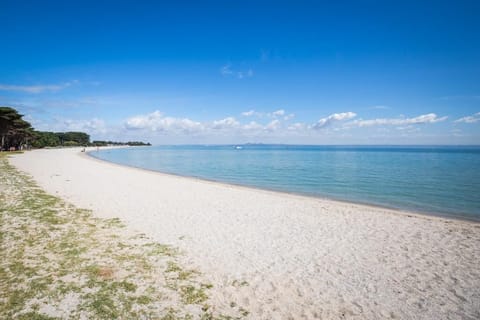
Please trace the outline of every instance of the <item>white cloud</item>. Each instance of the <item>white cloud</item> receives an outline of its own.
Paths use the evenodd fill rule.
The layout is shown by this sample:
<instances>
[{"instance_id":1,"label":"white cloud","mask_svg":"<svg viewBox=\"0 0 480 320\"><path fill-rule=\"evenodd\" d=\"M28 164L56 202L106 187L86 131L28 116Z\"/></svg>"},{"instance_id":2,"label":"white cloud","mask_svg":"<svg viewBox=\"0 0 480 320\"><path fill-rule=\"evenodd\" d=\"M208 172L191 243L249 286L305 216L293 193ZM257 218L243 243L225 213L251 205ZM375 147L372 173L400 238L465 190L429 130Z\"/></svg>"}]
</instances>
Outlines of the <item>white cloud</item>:
<instances>
[{"instance_id":1,"label":"white cloud","mask_svg":"<svg viewBox=\"0 0 480 320\"><path fill-rule=\"evenodd\" d=\"M149 114L133 116L127 119L124 124L124 128L131 131L144 131L161 132L167 134L202 134L206 136L213 136L217 133L220 132L234 136L248 136L260 134L270 134L279 131L282 127L282 119L274 119L267 123L263 124L253 121L246 124L241 124L235 117L227 117L222 119L209 122L199 122L184 118L184 119L169 117L165 116L158 110Z\"/></svg>"},{"instance_id":2,"label":"white cloud","mask_svg":"<svg viewBox=\"0 0 480 320\"><path fill-rule=\"evenodd\" d=\"M251 122L242 126L242 129L246 131L258 131L263 130L264 127L260 124L254 121L251 121Z\"/></svg>"},{"instance_id":3,"label":"white cloud","mask_svg":"<svg viewBox=\"0 0 480 320\"><path fill-rule=\"evenodd\" d=\"M250 111L242 112L241 115L246 117L255 116L259 116L263 115L259 112L254 111L256 110L248 110Z\"/></svg>"},{"instance_id":4,"label":"white cloud","mask_svg":"<svg viewBox=\"0 0 480 320\"><path fill-rule=\"evenodd\" d=\"M184 143L200 142L211 143L237 143L241 141L250 141L304 143L330 143L344 139L353 143L357 141L366 142L380 134L386 139L393 139L390 141L399 141L398 139L417 137L420 133L418 124L442 122L447 117L439 117L433 113L410 118L401 117L392 119L384 119L350 120L358 116L353 112L334 113L311 124L304 122L297 122L290 124L284 119L290 115L281 109L270 113L262 113L263 121L255 121L243 122L232 116L210 121L195 121L191 119L168 117L157 110L152 113L134 116L126 119L123 125L124 136L135 136L152 142L161 141L165 143L174 143L180 141ZM354 127L365 132L356 132L355 137L346 131ZM242 113L246 116L256 115L257 111L252 110ZM321 135L317 135L317 131L329 128ZM361 129L371 126L376 126L374 130ZM90 124L84 123L85 128ZM279 116L273 117L274 113ZM109 130L109 134L113 131ZM303 140L299 140L301 136Z\"/></svg>"},{"instance_id":5,"label":"white cloud","mask_svg":"<svg viewBox=\"0 0 480 320\"><path fill-rule=\"evenodd\" d=\"M470 116L466 116L461 118L454 121L456 123L475 123L480 121L480 112L478 112Z\"/></svg>"},{"instance_id":6,"label":"white cloud","mask_svg":"<svg viewBox=\"0 0 480 320\"><path fill-rule=\"evenodd\" d=\"M308 128L306 124L298 122L287 127L287 130L292 131L303 131L307 129Z\"/></svg>"},{"instance_id":7,"label":"white cloud","mask_svg":"<svg viewBox=\"0 0 480 320\"><path fill-rule=\"evenodd\" d=\"M406 126L402 126L394 128L396 129L396 130L408 133L419 132L420 130L421 129L417 127L412 125L408 125Z\"/></svg>"},{"instance_id":8,"label":"white cloud","mask_svg":"<svg viewBox=\"0 0 480 320\"><path fill-rule=\"evenodd\" d=\"M266 125L264 129L267 131L275 131L279 129L280 125L280 121L278 119L274 119L276 120L273 120L269 123Z\"/></svg>"},{"instance_id":9,"label":"white cloud","mask_svg":"<svg viewBox=\"0 0 480 320\"><path fill-rule=\"evenodd\" d=\"M274 116L284 116L285 114L285 110L281 109L276 111L275 111L271 114Z\"/></svg>"},{"instance_id":10,"label":"white cloud","mask_svg":"<svg viewBox=\"0 0 480 320\"><path fill-rule=\"evenodd\" d=\"M252 77L253 75L253 70L251 69L247 70L246 72L240 71L237 72L237 77L238 79L242 79L248 77Z\"/></svg>"},{"instance_id":11,"label":"white cloud","mask_svg":"<svg viewBox=\"0 0 480 320\"><path fill-rule=\"evenodd\" d=\"M243 70L233 70L231 66L231 64L226 64L220 68L220 74L225 77L229 77L232 76L241 79L252 77L253 77L254 73L253 69Z\"/></svg>"},{"instance_id":12,"label":"white cloud","mask_svg":"<svg viewBox=\"0 0 480 320\"><path fill-rule=\"evenodd\" d=\"M439 118L434 112L429 114L422 115L412 118L382 118L367 120L355 120L350 124L360 127L366 127L380 125L392 125L401 126L415 124L419 124L434 123L443 121L447 119L447 116L441 117Z\"/></svg>"},{"instance_id":13,"label":"white cloud","mask_svg":"<svg viewBox=\"0 0 480 320\"><path fill-rule=\"evenodd\" d=\"M229 129L238 127L241 124L233 117L228 117L221 120L213 121L212 129Z\"/></svg>"},{"instance_id":14,"label":"white cloud","mask_svg":"<svg viewBox=\"0 0 480 320\"><path fill-rule=\"evenodd\" d=\"M158 121L162 119L162 113L157 110L147 115L142 115L129 118L126 122L126 127L129 129L144 129L149 128L153 129L153 128Z\"/></svg>"},{"instance_id":15,"label":"white cloud","mask_svg":"<svg viewBox=\"0 0 480 320\"><path fill-rule=\"evenodd\" d=\"M105 132L106 130L105 122L103 120L96 118L92 118L94 119L88 120L83 124L83 128L88 131L93 132L91 131L98 132Z\"/></svg>"},{"instance_id":16,"label":"white cloud","mask_svg":"<svg viewBox=\"0 0 480 320\"><path fill-rule=\"evenodd\" d=\"M332 114L325 118L323 118L318 121L313 126L312 124L312 128L317 130L320 129L324 128L330 125L335 122L348 120L354 118L357 114L353 112L345 112L343 113L336 113Z\"/></svg>"},{"instance_id":17,"label":"white cloud","mask_svg":"<svg viewBox=\"0 0 480 320\"><path fill-rule=\"evenodd\" d=\"M75 80L71 82L67 82L60 84L38 85L24 86L20 85L16 85L0 84L0 90L9 91L18 91L30 93L39 93L47 91L54 92L59 91L66 88L71 86L79 81Z\"/></svg>"},{"instance_id":18,"label":"white cloud","mask_svg":"<svg viewBox=\"0 0 480 320\"><path fill-rule=\"evenodd\" d=\"M467 135L463 134L462 130L461 130L457 128L458 129L453 129L450 131L452 136L457 137L463 137Z\"/></svg>"},{"instance_id":19,"label":"white cloud","mask_svg":"<svg viewBox=\"0 0 480 320\"><path fill-rule=\"evenodd\" d=\"M94 134L103 134L108 131L107 127L105 123L102 119L96 118L80 120L67 119L59 118L55 118L55 123L48 123L38 120L33 122L36 128L42 130L59 132L72 131L78 131L85 132L91 135Z\"/></svg>"},{"instance_id":20,"label":"white cloud","mask_svg":"<svg viewBox=\"0 0 480 320\"><path fill-rule=\"evenodd\" d=\"M381 105L375 105L377 106L373 106L368 109L386 110L391 108L389 106Z\"/></svg>"},{"instance_id":21,"label":"white cloud","mask_svg":"<svg viewBox=\"0 0 480 320\"><path fill-rule=\"evenodd\" d=\"M30 114L24 114L26 115L22 118L31 124L33 128L43 131L42 130L44 126L44 122L34 117Z\"/></svg>"},{"instance_id":22,"label":"white cloud","mask_svg":"<svg viewBox=\"0 0 480 320\"><path fill-rule=\"evenodd\" d=\"M442 100L476 100L480 99L480 95L454 95L452 96L445 96L439 98Z\"/></svg>"},{"instance_id":23,"label":"white cloud","mask_svg":"<svg viewBox=\"0 0 480 320\"><path fill-rule=\"evenodd\" d=\"M193 121L187 118L180 119L167 117L166 119L169 120L172 125L172 127L180 131L187 133L196 133L200 132L204 130L204 126L199 122Z\"/></svg>"},{"instance_id":24,"label":"white cloud","mask_svg":"<svg viewBox=\"0 0 480 320\"><path fill-rule=\"evenodd\" d=\"M282 118L286 121L291 119L295 117L295 114L292 113L288 114L285 110L281 109L271 112L260 112L253 110L246 111L241 113L242 116L247 117L255 116L256 117L265 117L277 119L278 118Z\"/></svg>"},{"instance_id":25,"label":"white cloud","mask_svg":"<svg viewBox=\"0 0 480 320\"><path fill-rule=\"evenodd\" d=\"M125 123L125 128L132 130L145 130L165 132L172 132L195 133L202 131L204 129L204 125L199 122L193 121L187 118L182 118L164 117L160 111L157 110L149 114L136 116L127 119Z\"/></svg>"},{"instance_id":26,"label":"white cloud","mask_svg":"<svg viewBox=\"0 0 480 320\"><path fill-rule=\"evenodd\" d=\"M232 69L231 71L231 66L228 64L224 66L220 69L220 73L225 76L232 75L233 73Z\"/></svg>"}]
</instances>

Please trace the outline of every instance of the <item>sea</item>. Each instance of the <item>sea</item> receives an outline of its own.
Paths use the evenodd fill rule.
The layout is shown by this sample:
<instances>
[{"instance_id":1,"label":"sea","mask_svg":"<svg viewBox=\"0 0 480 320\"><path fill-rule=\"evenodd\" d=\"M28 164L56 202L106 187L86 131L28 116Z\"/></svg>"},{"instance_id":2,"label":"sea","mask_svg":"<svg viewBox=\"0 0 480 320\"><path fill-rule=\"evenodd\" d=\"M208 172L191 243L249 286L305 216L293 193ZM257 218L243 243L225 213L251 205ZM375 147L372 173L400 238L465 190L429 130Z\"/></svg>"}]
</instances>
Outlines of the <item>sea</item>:
<instances>
[{"instance_id":1,"label":"sea","mask_svg":"<svg viewBox=\"0 0 480 320\"><path fill-rule=\"evenodd\" d=\"M480 146L327 146L244 144L242 145L194 145L139 147L116 149L108 149L89 152L93 157L119 164L183 176L187 176L239 185L324 198L374 205L415 212L480 221Z\"/></svg>"}]
</instances>

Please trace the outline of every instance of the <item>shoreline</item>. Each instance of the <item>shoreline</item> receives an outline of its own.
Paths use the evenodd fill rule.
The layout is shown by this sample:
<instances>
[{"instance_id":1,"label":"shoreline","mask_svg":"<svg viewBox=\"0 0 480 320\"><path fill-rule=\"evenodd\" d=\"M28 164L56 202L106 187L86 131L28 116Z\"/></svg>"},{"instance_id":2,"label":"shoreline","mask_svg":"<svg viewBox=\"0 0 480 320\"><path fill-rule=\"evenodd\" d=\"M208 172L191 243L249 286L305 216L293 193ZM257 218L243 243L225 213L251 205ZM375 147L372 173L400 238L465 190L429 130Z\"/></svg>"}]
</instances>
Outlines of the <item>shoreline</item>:
<instances>
[{"instance_id":1,"label":"shoreline","mask_svg":"<svg viewBox=\"0 0 480 320\"><path fill-rule=\"evenodd\" d=\"M95 217L120 220L131 230L142 233L154 241L178 248L182 252L186 268L199 270L212 285L212 304L228 308L233 300L250 314L244 319L327 319L350 318L372 319L389 318L412 319L479 319L480 312L480 225L474 222L414 214L408 215L394 210L226 184L128 167L83 155L77 150L39 150L13 155L8 161L20 170L32 176L41 188L80 208L90 209Z\"/></svg>"},{"instance_id":2,"label":"shoreline","mask_svg":"<svg viewBox=\"0 0 480 320\"><path fill-rule=\"evenodd\" d=\"M200 181L223 185L229 187L234 187L250 189L260 191L269 192L311 199L316 199L322 201L326 201L363 206L368 208L388 210L392 214L407 216L412 215L419 217L461 221L469 223L480 224L480 216L477 218L472 216L456 215L445 213L405 209L386 205L342 199L331 198L327 196L319 196L311 194L272 189L249 185L238 184L234 183L194 176L184 175L166 172L113 162L95 157L90 154L97 151L95 150L88 150L79 156L84 156L94 160L122 167L130 168L152 173L187 179L191 179L195 181ZM108 147L102 150L125 148L129 146L123 146L121 147Z\"/></svg>"},{"instance_id":3,"label":"shoreline","mask_svg":"<svg viewBox=\"0 0 480 320\"><path fill-rule=\"evenodd\" d=\"M79 208L65 202L61 198L47 194L28 176L22 173L8 163L7 155L0 153L0 207L1 215L0 232L2 236L0 255L0 319L149 319L153 318L198 319L238 318L246 312L242 309L210 304L210 285L196 269L185 269L177 248L150 241L145 235L134 232L118 219L100 219L93 216L91 211Z\"/></svg>"}]
</instances>

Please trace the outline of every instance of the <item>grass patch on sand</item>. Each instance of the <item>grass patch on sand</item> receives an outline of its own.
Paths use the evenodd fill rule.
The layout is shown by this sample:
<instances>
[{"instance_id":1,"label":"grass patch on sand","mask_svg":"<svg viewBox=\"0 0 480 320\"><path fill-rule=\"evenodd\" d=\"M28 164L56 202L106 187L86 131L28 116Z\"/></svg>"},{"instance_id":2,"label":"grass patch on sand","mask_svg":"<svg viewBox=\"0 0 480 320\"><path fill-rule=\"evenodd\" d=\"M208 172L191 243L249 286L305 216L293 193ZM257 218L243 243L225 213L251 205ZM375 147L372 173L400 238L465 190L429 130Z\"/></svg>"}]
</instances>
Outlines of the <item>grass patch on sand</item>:
<instances>
[{"instance_id":1,"label":"grass patch on sand","mask_svg":"<svg viewBox=\"0 0 480 320\"><path fill-rule=\"evenodd\" d=\"M100 219L93 217L90 211L77 208L56 197L47 194L35 184L31 178L21 173L8 163L6 153L0 153L0 319L37 319L41 320L60 319L239 319L248 314L241 307L227 311L233 315L223 315L210 305L208 294L213 285L204 282L199 272L182 266L179 252L176 248L153 242L142 234L131 234L119 219Z\"/></svg>"}]
</instances>

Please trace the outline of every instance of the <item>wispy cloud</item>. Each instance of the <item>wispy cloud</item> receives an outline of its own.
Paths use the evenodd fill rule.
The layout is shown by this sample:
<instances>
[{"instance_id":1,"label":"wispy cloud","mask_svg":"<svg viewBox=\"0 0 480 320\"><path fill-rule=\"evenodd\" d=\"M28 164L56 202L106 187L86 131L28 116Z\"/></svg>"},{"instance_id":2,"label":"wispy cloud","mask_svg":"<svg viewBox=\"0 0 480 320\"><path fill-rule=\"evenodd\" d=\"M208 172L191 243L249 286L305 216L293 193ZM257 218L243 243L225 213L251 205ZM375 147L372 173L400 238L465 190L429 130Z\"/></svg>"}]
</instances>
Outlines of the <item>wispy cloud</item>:
<instances>
[{"instance_id":1,"label":"wispy cloud","mask_svg":"<svg viewBox=\"0 0 480 320\"><path fill-rule=\"evenodd\" d=\"M388 106L382 105L375 105L377 106L372 106L368 108L370 109L383 110L392 109Z\"/></svg>"},{"instance_id":2,"label":"wispy cloud","mask_svg":"<svg viewBox=\"0 0 480 320\"><path fill-rule=\"evenodd\" d=\"M246 70L233 70L230 64L229 64L222 66L220 70L220 74L225 77L235 77L239 79L241 79L253 77L254 73L254 72L251 68Z\"/></svg>"},{"instance_id":3,"label":"wispy cloud","mask_svg":"<svg viewBox=\"0 0 480 320\"><path fill-rule=\"evenodd\" d=\"M254 121L252 121L247 124L243 125L242 128L243 129L247 131L259 131L263 130L264 126Z\"/></svg>"},{"instance_id":4,"label":"wispy cloud","mask_svg":"<svg viewBox=\"0 0 480 320\"><path fill-rule=\"evenodd\" d=\"M416 124L437 123L445 120L449 117L446 116L442 117L438 117L435 113L433 113L422 115L412 118L381 118L366 120L361 120L363 119L353 121L348 125L352 125L360 127L365 127L381 125L394 125L398 126Z\"/></svg>"},{"instance_id":5,"label":"wispy cloud","mask_svg":"<svg viewBox=\"0 0 480 320\"><path fill-rule=\"evenodd\" d=\"M461 118L454 121L456 123L475 123L480 121L480 112L478 112L470 116L466 116Z\"/></svg>"},{"instance_id":6,"label":"wispy cloud","mask_svg":"<svg viewBox=\"0 0 480 320\"><path fill-rule=\"evenodd\" d=\"M0 90L7 91L17 91L29 93L40 93L49 91L52 92L56 92L64 89L78 83L78 82L79 81L75 80L74 81L62 83L62 84L35 85L26 86L24 85L16 85L4 84L0 84Z\"/></svg>"},{"instance_id":7,"label":"wispy cloud","mask_svg":"<svg viewBox=\"0 0 480 320\"><path fill-rule=\"evenodd\" d=\"M416 126L410 125L406 125L408 126L400 126L395 128L396 130L411 133L421 131L419 130L421 129Z\"/></svg>"},{"instance_id":8,"label":"wispy cloud","mask_svg":"<svg viewBox=\"0 0 480 320\"><path fill-rule=\"evenodd\" d=\"M30 122L36 130L47 131L61 132L68 131L78 131L85 132L91 135L105 134L109 129L104 120L98 118L84 119L72 119L60 117L54 117L47 121L40 119L29 114L28 114L23 118Z\"/></svg>"},{"instance_id":9,"label":"wispy cloud","mask_svg":"<svg viewBox=\"0 0 480 320\"><path fill-rule=\"evenodd\" d=\"M245 71L238 71L237 74L237 78L242 79L248 77L253 77L253 73L254 74L252 69L248 69L248 70L244 72Z\"/></svg>"},{"instance_id":10,"label":"wispy cloud","mask_svg":"<svg viewBox=\"0 0 480 320\"><path fill-rule=\"evenodd\" d=\"M295 113L294 115L293 113L287 114L286 110L280 109L270 113L267 113L267 116L271 118L283 118L283 120L287 121L295 117Z\"/></svg>"},{"instance_id":11,"label":"wispy cloud","mask_svg":"<svg viewBox=\"0 0 480 320\"><path fill-rule=\"evenodd\" d=\"M265 130L272 132L277 130L279 129L281 125L280 120L276 119L274 119L265 126Z\"/></svg>"},{"instance_id":12,"label":"wispy cloud","mask_svg":"<svg viewBox=\"0 0 480 320\"><path fill-rule=\"evenodd\" d=\"M303 131L304 131L309 128L308 127L305 123L297 122L287 127L287 130L292 131L298 131L296 132Z\"/></svg>"},{"instance_id":13,"label":"wispy cloud","mask_svg":"<svg viewBox=\"0 0 480 320\"><path fill-rule=\"evenodd\" d=\"M343 113L335 113L328 116L319 120L313 126L312 124L312 128L317 130L322 129L330 125L335 122L348 120L354 118L357 114L353 112L345 112Z\"/></svg>"},{"instance_id":14,"label":"wispy cloud","mask_svg":"<svg viewBox=\"0 0 480 320\"><path fill-rule=\"evenodd\" d=\"M286 121L287 121L295 117L295 114L291 113L287 113L284 109L279 109L272 112L262 112L256 111L252 109L252 110L246 111L241 113L242 117L259 117L257 118L265 117L277 119L275 118L281 118Z\"/></svg>"},{"instance_id":15,"label":"wispy cloud","mask_svg":"<svg viewBox=\"0 0 480 320\"><path fill-rule=\"evenodd\" d=\"M277 110L273 112L272 113L273 116L284 116L285 114L285 110L281 109L279 110Z\"/></svg>"},{"instance_id":16,"label":"wispy cloud","mask_svg":"<svg viewBox=\"0 0 480 320\"><path fill-rule=\"evenodd\" d=\"M462 132L463 131L457 128L450 130L451 135L455 137L463 137L467 136Z\"/></svg>"},{"instance_id":17,"label":"wispy cloud","mask_svg":"<svg viewBox=\"0 0 480 320\"><path fill-rule=\"evenodd\" d=\"M221 70L220 68L220 73L224 76L234 75L232 74L235 73L231 70L231 66L229 65L224 65L226 66L222 66Z\"/></svg>"},{"instance_id":18,"label":"wispy cloud","mask_svg":"<svg viewBox=\"0 0 480 320\"><path fill-rule=\"evenodd\" d=\"M263 114L254 110L250 110L248 111L242 112L241 115L247 117L256 116L260 116Z\"/></svg>"},{"instance_id":19,"label":"wispy cloud","mask_svg":"<svg viewBox=\"0 0 480 320\"><path fill-rule=\"evenodd\" d=\"M440 100L476 100L480 99L480 95L452 95L450 96L446 96L440 97Z\"/></svg>"},{"instance_id":20,"label":"wispy cloud","mask_svg":"<svg viewBox=\"0 0 480 320\"><path fill-rule=\"evenodd\" d=\"M73 120L67 119L62 122L65 128L64 131L84 131L91 134L105 133L107 130L105 122L103 120L96 118L86 120Z\"/></svg>"}]
</instances>

